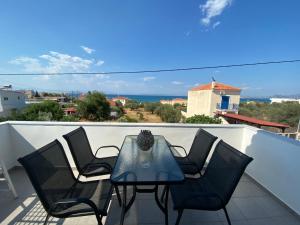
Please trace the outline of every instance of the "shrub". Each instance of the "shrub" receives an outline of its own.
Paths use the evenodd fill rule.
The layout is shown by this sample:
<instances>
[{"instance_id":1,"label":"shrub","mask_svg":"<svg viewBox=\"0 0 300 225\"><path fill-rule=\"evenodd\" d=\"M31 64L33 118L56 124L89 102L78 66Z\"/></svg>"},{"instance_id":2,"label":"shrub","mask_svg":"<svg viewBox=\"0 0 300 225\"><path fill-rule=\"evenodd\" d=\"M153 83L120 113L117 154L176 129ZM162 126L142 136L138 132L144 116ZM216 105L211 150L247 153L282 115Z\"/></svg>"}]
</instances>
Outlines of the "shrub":
<instances>
[{"instance_id":1,"label":"shrub","mask_svg":"<svg viewBox=\"0 0 300 225\"><path fill-rule=\"evenodd\" d=\"M139 122L137 120L126 115L125 115L121 117L116 121L121 122Z\"/></svg>"},{"instance_id":2,"label":"shrub","mask_svg":"<svg viewBox=\"0 0 300 225\"><path fill-rule=\"evenodd\" d=\"M191 117L190 117L185 120L186 123L203 124L221 124L221 119L217 118L210 117L205 115L195 115Z\"/></svg>"},{"instance_id":3,"label":"shrub","mask_svg":"<svg viewBox=\"0 0 300 225\"><path fill-rule=\"evenodd\" d=\"M140 105L138 101L134 100L128 100L125 105L125 108L130 108L131 110L135 110L139 108Z\"/></svg>"},{"instance_id":4,"label":"shrub","mask_svg":"<svg viewBox=\"0 0 300 225\"><path fill-rule=\"evenodd\" d=\"M86 96L84 100L78 102L78 112L79 116L88 120L97 121L103 121L109 119L110 113L110 107L109 103L106 99L105 95L99 92L94 91L93 93L89 92Z\"/></svg>"},{"instance_id":5,"label":"shrub","mask_svg":"<svg viewBox=\"0 0 300 225\"><path fill-rule=\"evenodd\" d=\"M150 112L152 113L150 114L153 114L157 108L161 105L159 102L147 102L149 103L144 103L144 107L145 111Z\"/></svg>"},{"instance_id":6,"label":"shrub","mask_svg":"<svg viewBox=\"0 0 300 225\"><path fill-rule=\"evenodd\" d=\"M170 123L176 123L180 122L181 118L181 112L173 107L172 105L164 104L166 105L162 105L156 108L155 113L161 117L162 121Z\"/></svg>"}]
</instances>

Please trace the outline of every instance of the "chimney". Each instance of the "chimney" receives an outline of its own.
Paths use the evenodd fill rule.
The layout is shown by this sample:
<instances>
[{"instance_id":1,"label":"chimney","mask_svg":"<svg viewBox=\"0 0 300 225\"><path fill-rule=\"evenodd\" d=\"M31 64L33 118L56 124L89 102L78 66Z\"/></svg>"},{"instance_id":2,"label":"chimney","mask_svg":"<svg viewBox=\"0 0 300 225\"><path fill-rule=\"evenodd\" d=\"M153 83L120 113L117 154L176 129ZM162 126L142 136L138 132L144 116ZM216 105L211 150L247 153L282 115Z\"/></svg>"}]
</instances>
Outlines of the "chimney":
<instances>
[{"instance_id":1,"label":"chimney","mask_svg":"<svg viewBox=\"0 0 300 225\"><path fill-rule=\"evenodd\" d=\"M211 86L212 84L212 89L214 89L216 85L216 82L214 81L212 81Z\"/></svg>"}]
</instances>

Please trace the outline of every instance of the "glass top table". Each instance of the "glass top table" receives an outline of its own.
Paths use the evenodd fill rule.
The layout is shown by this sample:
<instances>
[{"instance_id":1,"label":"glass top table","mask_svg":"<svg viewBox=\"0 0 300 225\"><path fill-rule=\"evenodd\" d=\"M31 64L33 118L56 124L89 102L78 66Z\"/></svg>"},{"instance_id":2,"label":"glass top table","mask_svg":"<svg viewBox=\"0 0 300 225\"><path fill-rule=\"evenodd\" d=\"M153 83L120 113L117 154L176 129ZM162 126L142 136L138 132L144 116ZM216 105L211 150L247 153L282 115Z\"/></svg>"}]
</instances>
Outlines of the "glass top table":
<instances>
[{"instance_id":1,"label":"glass top table","mask_svg":"<svg viewBox=\"0 0 300 225\"><path fill-rule=\"evenodd\" d=\"M130 135L126 136L111 176L111 180L113 184L120 185L129 184L136 185L143 185L152 184L156 185L161 184L172 184L182 182L184 181L184 175L177 163L164 137L157 135L154 136L154 143L150 150L146 151L141 150L138 146L136 141L138 136Z\"/></svg>"},{"instance_id":2,"label":"glass top table","mask_svg":"<svg viewBox=\"0 0 300 225\"><path fill-rule=\"evenodd\" d=\"M183 182L185 178L183 173L177 163L164 137L157 135L154 136L154 144L148 151L144 151L139 148L137 144L137 136L133 135L125 136L125 138L110 178L115 188L119 202L122 202L122 208L120 225L123 225L126 212L130 209L135 199L136 193L155 193L155 200L158 206L165 215L165 225L168 225L168 201L169 185ZM133 186L133 194L127 205L127 186L129 185ZM153 189L145 188L145 189L137 187L139 185L154 185ZM123 186L123 200L121 201L118 186ZM159 199L159 186L164 184L164 191Z\"/></svg>"}]
</instances>

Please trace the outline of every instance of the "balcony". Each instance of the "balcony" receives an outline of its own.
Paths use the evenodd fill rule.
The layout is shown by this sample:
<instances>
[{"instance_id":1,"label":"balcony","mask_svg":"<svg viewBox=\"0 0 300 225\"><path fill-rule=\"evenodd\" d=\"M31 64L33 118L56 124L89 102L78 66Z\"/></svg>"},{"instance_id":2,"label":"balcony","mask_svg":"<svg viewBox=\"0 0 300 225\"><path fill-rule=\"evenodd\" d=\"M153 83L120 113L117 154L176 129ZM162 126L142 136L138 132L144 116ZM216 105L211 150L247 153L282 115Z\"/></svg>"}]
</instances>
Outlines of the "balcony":
<instances>
[{"instance_id":1,"label":"balcony","mask_svg":"<svg viewBox=\"0 0 300 225\"><path fill-rule=\"evenodd\" d=\"M219 112L238 112L239 106L238 104L228 104L228 107L226 108L222 108L221 103L217 103L216 106L216 110Z\"/></svg>"},{"instance_id":2,"label":"balcony","mask_svg":"<svg viewBox=\"0 0 300 225\"><path fill-rule=\"evenodd\" d=\"M63 145L76 175L75 166L66 143L61 136L81 125L86 129L92 148L96 150L97 146L113 144L120 146L125 136L129 134L136 134L142 129L151 129L152 133L164 135L168 141L174 144L179 144L189 149L195 133L200 126L255 159L250 165L238 186L228 206L229 213L233 225L238 224L300 224L300 181L299 177L300 167L299 161L300 155L300 142L246 125L203 125L169 124L106 123L72 123L38 122L6 122L0 124L0 155L9 171L11 178L19 197L14 199L5 182L0 177L0 224L43 224L46 215L24 171L17 162L17 158L27 154L57 138ZM164 216L156 205L151 194L138 194L134 204L127 214L125 221L125 225L142 224L164 224ZM216 225L227 224L223 212L206 212L187 210L183 216L181 224L212 224ZM97 224L94 216L65 219L50 218L50 224ZM121 211L114 196L109 209L109 214L104 220L107 225L119 224ZM176 217L176 212L172 210L172 200L169 200L170 224L174 224ZM110 155L109 150L102 155Z\"/></svg>"}]
</instances>

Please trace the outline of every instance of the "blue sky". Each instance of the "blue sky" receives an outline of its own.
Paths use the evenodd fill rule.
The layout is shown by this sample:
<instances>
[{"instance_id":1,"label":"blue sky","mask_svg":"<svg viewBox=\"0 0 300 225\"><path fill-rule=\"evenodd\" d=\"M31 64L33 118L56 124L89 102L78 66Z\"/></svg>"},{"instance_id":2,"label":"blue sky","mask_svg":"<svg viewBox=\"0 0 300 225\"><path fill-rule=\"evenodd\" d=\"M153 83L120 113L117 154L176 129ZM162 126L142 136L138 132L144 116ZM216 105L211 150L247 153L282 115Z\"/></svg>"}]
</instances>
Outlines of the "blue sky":
<instances>
[{"instance_id":1,"label":"blue sky","mask_svg":"<svg viewBox=\"0 0 300 225\"><path fill-rule=\"evenodd\" d=\"M118 71L187 67L227 64L232 64L300 58L300 0L294 0L184 0L130 0L74 1L59 0L45 1L31 0L25 1L3 0L0 4L0 73L34 72L38 73L63 72L91 72ZM169 73L125 75L111 75L31 76L0 76L0 84L11 84L16 88L25 88L52 91L76 91L99 90L106 93L123 94L186 95L188 89L196 85L210 82L213 75L217 81L243 88L242 96L266 96L276 94L300 94L300 63L294 64L271 65L265 66Z\"/></svg>"}]
</instances>

